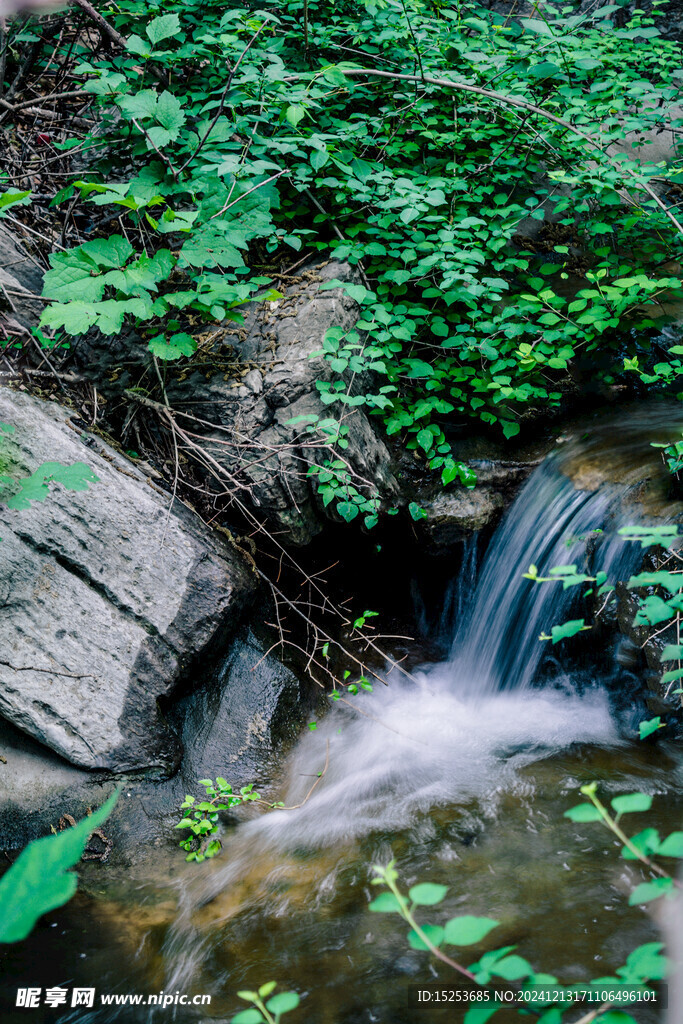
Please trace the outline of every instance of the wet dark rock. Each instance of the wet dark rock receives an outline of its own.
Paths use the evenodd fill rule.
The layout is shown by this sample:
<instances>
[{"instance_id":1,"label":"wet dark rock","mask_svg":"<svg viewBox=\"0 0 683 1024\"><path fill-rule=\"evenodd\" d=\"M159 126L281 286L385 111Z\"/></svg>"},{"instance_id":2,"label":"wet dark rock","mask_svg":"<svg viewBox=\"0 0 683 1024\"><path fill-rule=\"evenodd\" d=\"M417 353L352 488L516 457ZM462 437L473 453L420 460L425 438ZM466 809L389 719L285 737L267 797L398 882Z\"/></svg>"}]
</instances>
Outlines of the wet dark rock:
<instances>
[{"instance_id":1,"label":"wet dark rock","mask_svg":"<svg viewBox=\"0 0 683 1024\"><path fill-rule=\"evenodd\" d=\"M122 789L117 805L103 830L114 842L109 862L113 866L138 863L153 855L157 848L177 845L180 835L172 829L180 816L180 805L186 793L201 794L198 779L223 775L235 788L254 781L258 787L267 784L275 768L276 754L295 738L317 695L269 650L271 640L259 625L241 627L226 657L202 684L180 698L167 712L167 720L182 741L185 754L179 772L163 782L126 773L113 779L109 772L87 771L72 765L0 718L0 752L6 763L0 762L0 849L16 849L31 840L50 833L65 813L79 820L103 802L118 784Z\"/></svg>"},{"instance_id":2,"label":"wet dark rock","mask_svg":"<svg viewBox=\"0 0 683 1024\"><path fill-rule=\"evenodd\" d=\"M0 764L0 849L13 849L24 846L27 842L50 833L50 826L56 827L60 818L67 812L78 820L86 815L88 808L95 808L105 801L116 786L110 777L77 768L21 732L5 720L0 719L0 754L4 759Z\"/></svg>"},{"instance_id":3,"label":"wet dark rock","mask_svg":"<svg viewBox=\"0 0 683 1024\"><path fill-rule=\"evenodd\" d=\"M232 642L229 654L208 683L180 700L173 717L179 720L185 755L180 774L188 786L196 786L196 779L219 775L242 785L259 777L281 743L295 740L310 705L311 690L273 654L266 654L273 639L255 626L244 627Z\"/></svg>"},{"instance_id":4,"label":"wet dark rock","mask_svg":"<svg viewBox=\"0 0 683 1024\"><path fill-rule=\"evenodd\" d=\"M45 462L86 463L100 480L79 493L54 486L48 498L23 511L0 507L3 567L0 613L0 715L72 763L86 768L167 772L179 763L180 743L164 719L158 702L222 651L253 590L253 579L243 559L178 501L170 510L170 496L153 488L143 474L99 439L71 427L68 410L8 389L0 389L0 421L14 425L15 433L1 435L5 474L23 476Z\"/></svg>"},{"instance_id":5,"label":"wet dark rock","mask_svg":"<svg viewBox=\"0 0 683 1024\"><path fill-rule=\"evenodd\" d=\"M467 460L469 465L477 474L477 486L471 490L457 484L449 490L440 490L433 495L433 480L426 481L429 497L422 497L418 490L416 501L426 514L426 518L419 521L419 531L431 551L436 552L450 548L480 530L495 526L508 504L513 500L522 484L536 464L535 460L516 462L492 458L485 459L476 458Z\"/></svg>"}]
</instances>

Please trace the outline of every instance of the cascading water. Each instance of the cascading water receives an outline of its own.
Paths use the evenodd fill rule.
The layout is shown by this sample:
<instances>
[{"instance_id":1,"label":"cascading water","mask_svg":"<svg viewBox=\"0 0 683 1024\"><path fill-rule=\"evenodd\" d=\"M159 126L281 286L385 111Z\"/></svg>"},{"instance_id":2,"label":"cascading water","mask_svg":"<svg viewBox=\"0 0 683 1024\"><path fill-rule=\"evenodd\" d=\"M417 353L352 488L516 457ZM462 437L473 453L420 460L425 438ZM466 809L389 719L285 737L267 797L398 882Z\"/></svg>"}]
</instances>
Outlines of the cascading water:
<instances>
[{"instance_id":1,"label":"cascading water","mask_svg":"<svg viewBox=\"0 0 683 1024\"><path fill-rule=\"evenodd\" d=\"M355 699L356 711L336 706L315 731L304 736L290 759L283 801L297 810L270 812L238 827L224 858L184 890L181 911L165 949L170 970L166 987L186 985L211 946L211 933L234 916L269 899L284 879L303 874L322 899L334 891L339 865L363 837L395 835L419 822L431 809L448 806L454 819L475 801L480 819L493 818L508 795L525 793L524 768L579 743L615 748L623 743L603 688L587 685L579 695L561 669L538 687L539 665L547 649L538 635L568 617L575 595L558 584L537 585L521 578L533 562L543 571L554 565L587 562L621 579L630 574L640 556L639 548L616 539L617 527L644 514L629 505L645 479L652 485L639 495L646 508L655 504L661 474L649 442L661 435L662 413L658 411L614 430L614 424L595 430L590 438L560 446L531 476L490 543L477 583L469 589L448 660L399 678L394 671L389 686ZM299 861L305 850L323 857L324 870L314 883ZM311 779L326 765L324 776L309 797ZM331 862L319 853L327 849L334 851ZM287 913L288 895L280 912Z\"/></svg>"}]
</instances>

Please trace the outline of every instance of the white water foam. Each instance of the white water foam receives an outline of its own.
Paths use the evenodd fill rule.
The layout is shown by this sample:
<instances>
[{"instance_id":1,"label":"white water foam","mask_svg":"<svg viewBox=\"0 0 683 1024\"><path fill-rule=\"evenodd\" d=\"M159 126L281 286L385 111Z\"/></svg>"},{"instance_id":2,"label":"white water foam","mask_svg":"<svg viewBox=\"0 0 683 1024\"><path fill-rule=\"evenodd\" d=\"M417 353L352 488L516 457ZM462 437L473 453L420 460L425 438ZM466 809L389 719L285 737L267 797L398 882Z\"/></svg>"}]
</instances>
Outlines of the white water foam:
<instances>
[{"instance_id":1,"label":"white water foam","mask_svg":"<svg viewBox=\"0 0 683 1024\"><path fill-rule=\"evenodd\" d=\"M418 675L418 684L396 685L353 703L373 718L336 709L300 743L290 765L290 787L283 798L288 806L302 801L311 785L311 776L322 769L329 746L329 763L324 777L307 802L297 810L272 812L243 828L281 847L322 847L375 831L396 831L409 825L415 815L437 805L462 803L474 798L485 798L512 785L519 767L581 742L609 745L620 742L604 693L596 689L580 696L564 690L508 691L477 696L470 691L455 692L448 664Z\"/></svg>"}]
</instances>

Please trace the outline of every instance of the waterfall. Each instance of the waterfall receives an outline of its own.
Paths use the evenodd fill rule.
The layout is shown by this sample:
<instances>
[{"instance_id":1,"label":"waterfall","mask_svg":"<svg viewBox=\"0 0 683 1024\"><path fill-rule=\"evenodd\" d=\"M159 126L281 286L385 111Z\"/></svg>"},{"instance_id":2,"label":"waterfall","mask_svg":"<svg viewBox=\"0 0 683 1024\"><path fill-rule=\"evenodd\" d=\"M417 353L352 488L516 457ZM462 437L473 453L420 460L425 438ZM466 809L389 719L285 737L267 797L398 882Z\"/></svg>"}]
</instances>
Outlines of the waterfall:
<instances>
[{"instance_id":1,"label":"waterfall","mask_svg":"<svg viewBox=\"0 0 683 1024\"><path fill-rule=\"evenodd\" d=\"M542 576L555 566L574 564L585 569L587 549L594 544L609 557L600 557L600 567L611 574L614 560L623 561L625 544L604 544L619 519L614 517L618 510L620 491L612 485L601 486L594 491L577 490L563 472L558 458L548 458L532 475L494 536L472 595L470 604L457 629L451 650L450 663L455 687L483 694L505 689L523 689L532 685L546 648L538 636L568 618L576 596L576 589L564 591L561 583L535 584L521 577L534 563ZM639 555L637 550L629 552L635 562Z\"/></svg>"},{"instance_id":2,"label":"waterfall","mask_svg":"<svg viewBox=\"0 0 683 1024\"><path fill-rule=\"evenodd\" d=\"M645 518L656 505L667 482L650 441L671 436L673 427L660 428L667 415L658 407L618 424L609 421L578 440L563 444L534 471L494 534L476 581L461 583L453 606L459 619L447 661L422 667L403 680L392 672L389 686L352 698L353 709L335 705L314 731L305 734L288 760L286 778L277 797L297 810L275 810L241 825L230 839L225 858L183 890L181 914L166 947L172 970L168 985L183 987L205 954L210 935L194 924L198 908L211 906L207 918L213 928L274 892L281 874L302 872L306 851L330 851L325 885L332 885L342 853L367 834L393 835L411 827L435 806L448 806L452 818L476 805L480 820L495 818L506 793L528 794L529 787L521 768L580 742L614 747L625 742L613 717L607 693L598 681L578 691L559 664L554 679L539 682L539 665L550 645L537 637L573 615L572 603L583 588L564 591L561 584L535 584L521 577L533 562L542 572L555 565L576 563L579 568L603 569L621 578L628 576L641 556L639 545L623 543L615 532L621 524ZM311 778L322 771L323 776L310 797ZM465 552L474 567L474 548Z\"/></svg>"},{"instance_id":3,"label":"waterfall","mask_svg":"<svg viewBox=\"0 0 683 1024\"><path fill-rule=\"evenodd\" d=\"M560 583L535 584L521 577L533 563L543 576L554 566L573 564L593 575L602 569L611 581L627 579L637 569L642 556L638 545L625 543L618 536L618 527L639 522L648 510L659 511L667 486L666 476L653 452L651 441L676 435L676 427L661 428L665 417L662 406L655 406L602 424L589 435L562 445L533 472L493 537L466 613L462 616L451 649L450 664L454 687L482 694L507 689L527 689L533 682L546 649L538 636L573 616L578 587L565 591ZM671 410L679 421L680 409Z\"/></svg>"}]
</instances>

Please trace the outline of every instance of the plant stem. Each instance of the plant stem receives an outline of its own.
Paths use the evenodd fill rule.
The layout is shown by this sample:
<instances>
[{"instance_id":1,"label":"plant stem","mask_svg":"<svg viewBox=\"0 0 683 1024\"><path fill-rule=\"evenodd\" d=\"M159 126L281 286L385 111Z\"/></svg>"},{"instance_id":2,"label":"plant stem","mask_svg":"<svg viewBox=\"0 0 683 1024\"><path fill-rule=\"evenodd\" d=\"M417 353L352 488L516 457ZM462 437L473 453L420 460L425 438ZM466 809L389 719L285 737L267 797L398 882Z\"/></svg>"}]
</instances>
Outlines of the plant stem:
<instances>
[{"instance_id":1,"label":"plant stem","mask_svg":"<svg viewBox=\"0 0 683 1024\"><path fill-rule=\"evenodd\" d=\"M634 855L640 861L646 865L654 872L664 878L669 878L678 889L683 887L680 883L638 849L620 827L615 819L613 819L603 804L588 787L581 790L589 798L599 812L604 823Z\"/></svg>"}]
</instances>

